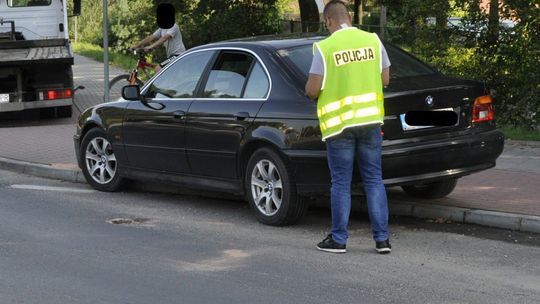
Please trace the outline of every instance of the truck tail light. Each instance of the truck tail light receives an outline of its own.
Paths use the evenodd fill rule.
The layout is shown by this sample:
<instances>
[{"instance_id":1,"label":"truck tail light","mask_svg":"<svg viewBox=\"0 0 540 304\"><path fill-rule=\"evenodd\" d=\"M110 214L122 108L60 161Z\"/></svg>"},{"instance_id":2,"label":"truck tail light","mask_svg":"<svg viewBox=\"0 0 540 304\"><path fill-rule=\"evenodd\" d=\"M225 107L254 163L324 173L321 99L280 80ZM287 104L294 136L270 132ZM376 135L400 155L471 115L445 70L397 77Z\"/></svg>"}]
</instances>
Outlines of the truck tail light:
<instances>
[{"instance_id":1,"label":"truck tail light","mask_svg":"<svg viewBox=\"0 0 540 304\"><path fill-rule=\"evenodd\" d=\"M484 95L476 98L474 103L472 117L472 122L475 123L489 121L494 119L494 112L492 102L493 102L492 97L488 95Z\"/></svg>"},{"instance_id":2,"label":"truck tail light","mask_svg":"<svg viewBox=\"0 0 540 304\"><path fill-rule=\"evenodd\" d=\"M56 89L54 90L50 90L40 91L39 94L39 100L47 100L62 99L71 98L72 96L72 90L70 89Z\"/></svg>"}]
</instances>

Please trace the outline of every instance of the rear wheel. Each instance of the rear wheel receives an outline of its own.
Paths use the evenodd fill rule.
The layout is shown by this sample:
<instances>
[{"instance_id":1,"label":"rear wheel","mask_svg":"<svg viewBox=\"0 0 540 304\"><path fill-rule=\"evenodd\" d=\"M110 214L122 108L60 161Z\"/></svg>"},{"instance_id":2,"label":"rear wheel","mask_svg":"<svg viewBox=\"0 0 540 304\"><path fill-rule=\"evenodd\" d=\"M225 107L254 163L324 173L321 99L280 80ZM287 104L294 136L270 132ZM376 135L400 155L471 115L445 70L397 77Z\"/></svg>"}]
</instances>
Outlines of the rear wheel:
<instances>
[{"instance_id":1,"label":"rear wheel","mask_svg":"<svg viewBox=\"0 0 540 304\"><path fill-rule=\"evenodd\" d=\"M121 92L122 94L122 88L127 85L129 85L129 81L130 75L128 74L122 74L113 78L109 83L109 98L111 101L116 100L122 97ZM143 82L137 79L137 84L139 87L143 87Z\"/></svg>"},{"instance_id":2,"label":"rear wheel","mask_svg":"<svg viewBox=\"0 0 540 304\"><path fill-rule=\"evenodd\" d=\"M82 170L86 180L95 189L109 192L118 190L122 185L124 180L120 177L119 170L119 164L111 144L106 135L105 131L96 128L89 131L83 138L80 148L80 154L82 166Z\"/></svg>"},{"instance_id":3,"label":"rear wheel","mask_svg":"<svg viewBox=\"0 0 540 304\"><path fill-rule=\"evenodd\" d=\"M246 167L245 180L246 195L251 208L254 212L257 219L264 224L276 226L281 226L295 223L303 216L306 210L306 204L305 199L297 195L296 188L290 169L279 154L268 148L261 148L252 155Z\"/></svg>"},{"instance_id":4,"label":"rear wheel","mask_svg":"<svg viewBox=\"0 0 540 304\"><path fill-rule=\"evenodd\" d=\"M402 186L402 189L409 195L414 197L423 198L427 198L431 199L444 197L451 193L455 188L457 184L457 178L451 178L438 181L432 182L421 183L413 185Z\"/></svg>"}]
</instances>

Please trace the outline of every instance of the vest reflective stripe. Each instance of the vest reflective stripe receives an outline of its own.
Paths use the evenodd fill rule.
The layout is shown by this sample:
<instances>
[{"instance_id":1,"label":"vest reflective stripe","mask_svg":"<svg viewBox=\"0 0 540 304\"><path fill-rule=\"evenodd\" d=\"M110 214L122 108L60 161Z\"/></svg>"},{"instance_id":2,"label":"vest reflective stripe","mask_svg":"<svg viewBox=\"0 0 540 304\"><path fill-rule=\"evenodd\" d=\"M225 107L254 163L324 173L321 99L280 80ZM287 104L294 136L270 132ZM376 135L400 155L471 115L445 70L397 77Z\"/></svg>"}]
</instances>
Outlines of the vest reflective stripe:
<instances>
[{"instance_id":1,"label":"vest reflective stripe","mask_svg":"<svg viewBox=\"0 0 540 304\"><path fill-rule=\"evenodd\" d=\"M347 28L335 32L328 38L316 43L314 49L322 54L325 70L323 85L318 101L317 110L323 140L340 133L345 128L362 125L383 124L384 110L381 74L380 42L376 35L353 28Z\"/></svg>"},{"instance_id":2,"label":"vest reflective stripe","mask_svg":"<svg viewBox=\"0 0 540 304\"><path fill-rule=\"evenodd\" d=\"M376 116L380 115L381 109L375 105L371 107L365 108L354 111L354 110L349 111L337 116L332 117L326 120L321 123L321 127L325 130L331 128L340 124L344 121L349 120L355 118L362 118Z\"/></svg>"},{"instance_id":3,"label":"vest reflective stripe","mask_svg":"<svg viewBox=\"0 0 540 304\"><path fill-rule=\"evenodd\" d=\"M378 98L377 93L369 93L357 96L349 96L337 101L331 102L321 107L318 111L318 116L320 117L328 113L338 110L343 107L355 103L366 103L371 102L379 100L377 99L383 100L383 95Z\"/></svg>"}]
</instances>

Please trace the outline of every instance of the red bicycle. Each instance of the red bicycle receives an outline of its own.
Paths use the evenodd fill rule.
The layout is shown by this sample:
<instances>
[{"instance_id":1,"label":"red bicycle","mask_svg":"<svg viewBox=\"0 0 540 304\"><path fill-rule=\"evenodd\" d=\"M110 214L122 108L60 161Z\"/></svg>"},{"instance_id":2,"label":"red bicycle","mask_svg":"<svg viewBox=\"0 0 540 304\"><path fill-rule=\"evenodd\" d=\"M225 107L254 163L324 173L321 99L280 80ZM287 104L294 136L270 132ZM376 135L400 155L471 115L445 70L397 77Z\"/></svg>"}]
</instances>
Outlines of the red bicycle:
<instances>
[{"instance_id":1,"label":"red bicycle","mask_svg":"<svg viewBox=\"0 0 540 304\"><path fill-rule=\"evenodd\" d=\"M111 100L113 100L121 97L121 92L123 87L127 85L139 85L140 87L145 83L138 77L140 69L145 73L146 79L150 79L151 75L148 70L153 71L157 65L148 62L146 58L147 54L144 49L137 49L132 52L136 55L138 55L138 59L136 67L128 74L122 74L115 77L109 82L109 95Z\"/></svg>"}]
</instances>

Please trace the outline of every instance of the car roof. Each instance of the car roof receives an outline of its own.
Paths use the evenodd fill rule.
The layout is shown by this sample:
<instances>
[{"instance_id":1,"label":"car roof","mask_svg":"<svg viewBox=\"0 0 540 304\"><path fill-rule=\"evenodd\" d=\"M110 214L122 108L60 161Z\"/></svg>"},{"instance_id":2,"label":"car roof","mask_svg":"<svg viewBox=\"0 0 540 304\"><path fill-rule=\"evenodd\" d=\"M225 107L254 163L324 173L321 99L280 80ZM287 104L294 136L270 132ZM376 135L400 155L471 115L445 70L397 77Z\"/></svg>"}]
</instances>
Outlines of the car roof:
<instances>
[{"instance_id":1,"label":"car roof","mask_svg":"<svg viewBox=\"0 0 540 304\"><path fill-rule=\"evenodd\" d=\"M310 45L317 41L324 39L326 36L320 33L314 34L315 33L307 34L286 34L276 35L258 36L236 39L213 43L200 46L192 49L200 49L220 47L248 47L259 46L264 48L277 50L287 48L292 48L305 45Z\"/></svg>"}]
</instances>

